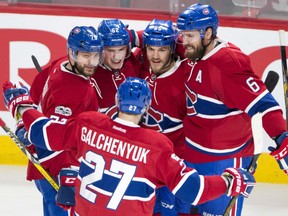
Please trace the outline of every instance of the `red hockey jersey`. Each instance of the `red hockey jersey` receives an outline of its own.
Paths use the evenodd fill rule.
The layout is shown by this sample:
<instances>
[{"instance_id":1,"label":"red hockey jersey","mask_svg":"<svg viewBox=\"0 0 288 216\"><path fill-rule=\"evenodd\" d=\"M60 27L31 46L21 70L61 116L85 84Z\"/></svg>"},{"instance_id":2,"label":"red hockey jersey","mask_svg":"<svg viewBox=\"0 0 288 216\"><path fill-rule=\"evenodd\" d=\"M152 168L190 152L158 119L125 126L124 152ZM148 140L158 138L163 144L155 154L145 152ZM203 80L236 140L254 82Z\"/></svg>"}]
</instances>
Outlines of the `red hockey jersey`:
<instances>
[{"instance_id":1,"label":"red hockey jersey","mask_svg":"<svg viewBox=\"0 0 288 216\"><path fill-rule=\"evenodd\" d=\"M97 95L95 90L90 83L90 79L83 76L77 75L65 69L65 65L68 63L67 56L52 63L51 66L45 69L35 77L30 90L31 97L36 104L38 103L38 109L46 116L61 122L64 122L68 119L76 116L84 111L97 111L98 109ZM79 164L75 158L75 151L71 150L67 151L47 151L37 147L37 155L41 163L46 170L54 176L57 175L61 168L68 167L72 164ZM44 178L33 165L29 164L28 168L27 177L28 180ZM59 137L56 135L62 136L58 133L54 136Z\"/></svg>"},{"instance_id":2,"label":"red hockey jersey","mask_svg":"<svg viewBox=\"0 0 288 216\"><path fill-rule=\"evenodd\" d=\"M267 112L281 108L272 96L266 89L265 85L253 71L250 62L249 57L239 50L240 49L230 43L222 42L208 54L204 56L201 60L191 64L192 70L186 84L187 115L183 122L186 138L186 144L183 158L190 162L197 163L215 161L239 156L243 157L253 155L254 146L253 144L251 126L251 117L258 112Z\"/></svg>"},{"instance_id":3,"label":"red hockey jersey","mask_svg":"<svg viewBox=\"0 0 288 216\"><path fill-rule=\"evenodd\" d=\"M98 112L86 112L81 114L74 119L70 119L65 123L58 122L44 117L43 115L35 110L32 109L27 111L23 114L23 120L25 124L29 129L28 138L42 148L46 148L50 150L72 149L76 147L78 150L78 157L81 162L78 178L76 182L76 203L75 210L80 216L98 215L137 216L152 215L155 197L155 189L166 184L175 195L186 201L195 205L217 197L226 192L226 184L223 178L219 176L210 176L206 177L199 175L196 170L187 168L182 160L174 154L173 145L169 139L164 135L155 131L143 128L130 122L117 118L113 120L108 116ZM61 134L61 136L55 136L55 134Z\"/></svg>"},{"instance_id":4,"label":"red hockey jersey","mask_svg":"<svg viewBox=\"0 0 288 216\"><path fill-rule=\"evenodd\" d=\"M108 68L103 65L99 65L96 70L95 74L93 75L93 79L97 82L98 96L98 101L101 112L106 114L110 116L115 116L117 111L115 104L115 96L119 85L128 77L139 77L140 72L141 68L141 63L136 59L132 53L125 61L122 68L118 70L112 70Z\"/></svg>"},{"instance_id":5,"label":"red hockey jersey","mask_svg":"<svg viewBox=\"0 0 288 216\"><path fill-rule=\"evenodd\" d=\"M172 68L161 75L157 76L150 70L140 76L147 81L152 92L152 102L147 114L145 116L143 120L143 126L147 127L160 132L164 134L171 140L174 145L174 149L176 154L182 158L185 139L182 121L186 115L186 105L185 86L185 82L191 70L191 66L187 64L187 60L182 60L178 59L175 64Z\"/></svg>"}]
</instances>

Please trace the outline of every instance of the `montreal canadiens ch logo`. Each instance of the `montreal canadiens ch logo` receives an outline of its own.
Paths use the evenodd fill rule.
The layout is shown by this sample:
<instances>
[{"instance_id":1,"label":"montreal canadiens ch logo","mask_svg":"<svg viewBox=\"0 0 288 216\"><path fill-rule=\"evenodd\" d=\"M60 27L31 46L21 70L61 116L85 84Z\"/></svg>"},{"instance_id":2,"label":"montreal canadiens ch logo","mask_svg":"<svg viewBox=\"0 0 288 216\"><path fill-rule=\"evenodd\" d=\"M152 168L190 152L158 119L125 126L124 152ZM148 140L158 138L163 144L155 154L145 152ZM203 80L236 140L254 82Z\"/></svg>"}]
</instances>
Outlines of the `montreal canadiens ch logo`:
<instances>
[{"instance_id":1,"label":"montreal canadiens ch logo","mask_svg":"<svg viewBox=\"0 0 288 216\"><path fill-rule=\"evenodd\" d=\"M203 9L202 13L205 15L208 15L210 12L208 8L204 8L206 9Z\"/></svg>"}]
</instances>

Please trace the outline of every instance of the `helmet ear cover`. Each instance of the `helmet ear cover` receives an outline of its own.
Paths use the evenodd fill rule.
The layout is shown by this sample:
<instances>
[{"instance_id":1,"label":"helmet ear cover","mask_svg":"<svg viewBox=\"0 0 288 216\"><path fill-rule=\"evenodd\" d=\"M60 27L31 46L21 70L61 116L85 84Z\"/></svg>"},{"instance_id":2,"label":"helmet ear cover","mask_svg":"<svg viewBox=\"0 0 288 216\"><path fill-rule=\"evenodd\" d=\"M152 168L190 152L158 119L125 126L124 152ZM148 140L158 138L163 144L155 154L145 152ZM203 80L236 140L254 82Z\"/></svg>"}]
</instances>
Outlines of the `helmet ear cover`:
<instances>
[{"instance_id":1,"label":"helmet ear cover","mask_svg":"<svg viewBox=\"0 0 288 216\"><path fill-rule=\"evenodd\" d=\"M210 6L208 5L194 4L186 8L179 16L177 22L177 26L179 30L184 31L194 30L198 30L200 33L201 38L204 38L205 33L208 28L212 28L212 37L216 37L217 31L219 24L218 16L216 11Z\"/></svg>"},{"instance_id":2,"label":"helmet ear cover","mask_svg":"<svg viewBox=\"0 0 288 216\"><path fill-rule=\"evenodd\" d=\"M146 81L140 78L128 77L119 87L116 95L116 99L118 103L118 109L122 112L130 114L144 114L151 103L151 91Z\"/></svg>"}]
</instances>

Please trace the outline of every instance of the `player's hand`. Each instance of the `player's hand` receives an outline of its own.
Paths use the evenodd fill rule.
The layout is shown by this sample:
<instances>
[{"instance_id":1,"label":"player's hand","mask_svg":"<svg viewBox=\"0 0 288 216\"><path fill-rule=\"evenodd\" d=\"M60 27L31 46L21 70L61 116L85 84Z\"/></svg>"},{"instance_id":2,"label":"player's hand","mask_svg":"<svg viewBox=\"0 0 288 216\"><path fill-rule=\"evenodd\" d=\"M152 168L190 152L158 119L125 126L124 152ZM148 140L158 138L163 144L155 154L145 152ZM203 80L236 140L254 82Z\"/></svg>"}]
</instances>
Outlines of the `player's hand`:
<instances>
[{"instance_id":1,"label":"player's hand","mask_svg":"<svg viewBox=\"0 0 288 216\"><path fill-rule=\"evenodd\" d=\"M222 175L222 176L226 178L228 182L228 186L227 193L226 191L227 196L235 196L242 195L247 198L250 194L255 184L255 179L253 175L249 172L241 168L235 169L237 168L227 168Z\"/></svg>"},{"instance_id":2,"label":"player's hand","mask_svg":"<svg viewBox=\"0 0 288 216\"><path fill-rule=\"evenodd\" d=\"M74 169L68 168L63 168L60 172L58 178L59 185L59 189L57 194L56 197L56 201L57 205L63 208L63 209L68 210L71 206L75 206L75 183L78 173L78 171Z\"/></svg>"},{"instance_id":3,"label":"player's hand","mask_svg":"<svg viewBox=\"0 0 288 216\"><path fill-rule=\"evenodd\" d=\"M15 133L18 138L25 146L30 147L32 145L30 141L28 139L27 135L28 135L23 123L21 119L17 124Z\"/></svg>"},{"instance_id":4,"label":"player's hand","mask_svg":"<svg viewBox=\"0 0 288 216\"><path fill-rule=\"evenodd\" d=\"M270 155L274 157L277 161L280 167L285 173L287 176L288 172L288 132L285 132L275 139L275 141L277 145L274 149L274 147L271 147L267 148L271 151Z\"/></svg>"},{"instance_id":5,"label":"player's hand","mask_svg":"<svg viewBox=\"0 0 288 216\"><path fill-rule=\"evenodd\" d=\"M10 81L6 81L3 85L3 89L4 101L6 107L11 113L13 117L13 118L17 117L17 113L19 105L20 106L28 106L32 107L33 103L32 99L31 99L28 88L21 83L16 83L14 86Z\"/></svg>"}]
</instances>

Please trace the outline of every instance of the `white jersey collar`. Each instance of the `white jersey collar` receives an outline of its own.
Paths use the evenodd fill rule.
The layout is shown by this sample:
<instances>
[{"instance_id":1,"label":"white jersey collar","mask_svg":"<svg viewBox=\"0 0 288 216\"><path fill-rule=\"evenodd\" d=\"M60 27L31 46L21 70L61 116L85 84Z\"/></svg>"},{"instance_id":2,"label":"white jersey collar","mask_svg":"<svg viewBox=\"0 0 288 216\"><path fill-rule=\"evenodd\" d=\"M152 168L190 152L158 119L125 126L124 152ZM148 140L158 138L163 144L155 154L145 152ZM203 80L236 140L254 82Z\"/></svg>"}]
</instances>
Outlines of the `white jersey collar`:
<instances>
[{"instance_id":1,"label":"white jersey collar","mask_svg":"<svg viewBox=\"0 0 288 216\"><path fill-rule=\"evenodd\" d=\"M133 127L137 128L141 126L138 125L133 123L133 122L122 119L118 117L116 117L113 121L117 122L118 123L126 126Z\"/></svg>"}]
</instances>

